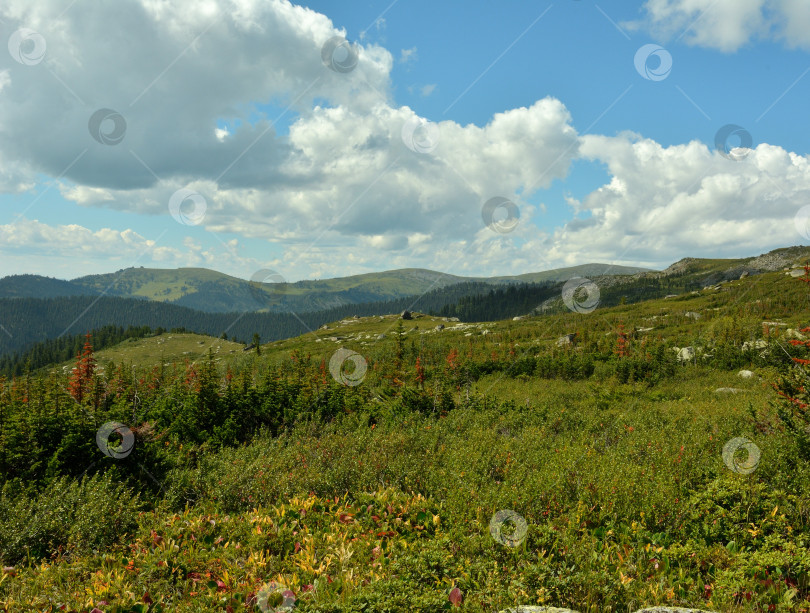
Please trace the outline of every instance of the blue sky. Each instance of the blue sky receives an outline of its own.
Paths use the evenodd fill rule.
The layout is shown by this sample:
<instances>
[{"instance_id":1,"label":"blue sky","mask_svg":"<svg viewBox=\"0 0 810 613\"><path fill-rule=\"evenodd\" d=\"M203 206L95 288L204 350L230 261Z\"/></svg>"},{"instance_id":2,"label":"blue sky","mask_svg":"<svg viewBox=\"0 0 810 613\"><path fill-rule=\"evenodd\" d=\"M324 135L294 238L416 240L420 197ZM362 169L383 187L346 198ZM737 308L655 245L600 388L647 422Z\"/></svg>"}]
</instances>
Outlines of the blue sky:
<instances>
[{"instance_id":1,"label":"blue sky","mask_svg":"<svg viewBox=\"0 0 810 613\"><path fill-rule=\"evenodd\" d=\"M5 274L32 273L68 278L138 265L159 267L204 266L247 279L259 268L274 268L290 281L404 267L426 267L456 274L514 274L595 261L660 267L686 256L739 257L809 241L802 226L810 183L806 102L810 87L810 7L791 0L612 2L425 2L420 0L350 3L217 0L205 5L179 2L162 11L137 2L67 5L51 0L33 6L12 2L0 15L9 50L0 63L0 244ZM86 118L98 108L110 108L127 120L122 143L107 146L89 137ZM521 219L514 232L498 232L481 221L482 204L494 196L516 201ZM321 46L332 36L344 36L358 49L358 68L341 75L321 62ZM732 161L715 149L715 134L730 123L750 134L753 150ZM407 118L435 125L434 151L416 154L398 141ZM633 62L639 48L656 43L673 64L663 79L645 79ZM183 188L205 203L196 225L174 221L168 201ZM643 65L655 72L656 58Z\"/></svg>"}]
</instances>

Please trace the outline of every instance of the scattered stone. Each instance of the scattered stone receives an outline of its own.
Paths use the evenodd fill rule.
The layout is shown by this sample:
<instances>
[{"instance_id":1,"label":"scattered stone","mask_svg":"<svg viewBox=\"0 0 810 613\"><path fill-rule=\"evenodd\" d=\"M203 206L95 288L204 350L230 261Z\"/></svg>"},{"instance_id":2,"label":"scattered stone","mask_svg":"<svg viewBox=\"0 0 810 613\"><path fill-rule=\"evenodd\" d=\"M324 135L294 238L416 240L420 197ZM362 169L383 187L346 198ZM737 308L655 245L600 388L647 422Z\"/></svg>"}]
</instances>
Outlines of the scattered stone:
<instances>
[{"instance_id":1,"label":"scattered stone","mask_svg":"<svg viewBox=\"0 0 810 613\"><path fill-rule=\"evenodd\" d=\"M684 316L696 320L701 318L701 314L696 312L686 312L685 311Z\"/></svg>"},{"instance_id":2,"label":"scattered stone","mask_svg":"<svg viewBox=\"0 0 810 613\"><path fill-rule=\"evenodd\" d=\"M385 334L383 333L382 333L377 336L377 340L381 340L385 338Z\"/></svg>"},{"instance_id":3,"label":"scattered stone","mask_svg":"<svg viewBox=\"0 0 810 613\"><path fill-rule=\"evenodd\" d=\"M445 321L452 322L456 322L460 321L458 317L447 317L449 318L445 318L444 317Z\"/></svg>"},{"instance_id":4,"label":"scattered stone","mask_svg":"<svg viewBox=\"0 0 810 613\"><path fill-rule=\"evenodd\" d=\"M444 324L439 324L436 329L440 331L444 330L445 328Z\"/></svg>"},{"instance_id":5,"label":"scattered stone","mask_svg":"<svg viewBox=\"0 0 810 613\"><path fill-rule=\"evenodd\" d=\"M571 333L565 335L561 337L555 342L558 347L567 346L573 344L575 337L575 333Z\"/></svg>"},{"instance_id":6,"label":"scattered stone","mask_svg":"<svg viewBox=\"0 0 810 613\"><path fill-rule=\"evenodd\" d=\"M328 330L329 328L327 324L323 324L319 329L324 330Z\"/></svg>"},{"instance_id":7,"label":"scattered stone","mask_svg":"<svg viewBox=\"0 0 810 613\"><path fill-rule=\"evenodd\" d=\"M749 276L749 272L747 271L743 271L740 275L739 279L741 280Z\"/></svg>"},{"instance_id":8,"label":"scattered stone","mask_svg":"<svg viewBox=\"0 0 810 613\"><path fill-rule=\"evenodd\" d=\"M678 296L677 294L669 294L671 295L667 295L664 297L665 299L674 298Z\"/></svg>"},{"instance_id":9,"label":"scattered stone","mask_svg":"<svg viewBox=\"0 0 810 613\"><path fill-rule=\"evenodd\" d=\"M754 375L753 371L747 370L740 370L737 374L738 374L738 376L742 378L749 379L754 377Z\"/></svg>"},{"instance_id":10,"label":"scattered stone","mask_svg":"<svg viewBox=\"0 0 810 613\"><path fill-rule=\"evenodd\" d=\"M788 328L785 332L784 337L788 339L806 340L806 336L797 330L796 329Z\"/></svg>"},{"instance_id":11,"label":"scattered stone","mask_svg":"<svg viewBox=\"0 0 810 613\"><path fill-rule=\"evenodd\" d=\"M490 332L490 330L486 329L481 332L482 335L488 335Z\"/></svg>"},{"instance_id":12,"label":"scattered stone","mask_svg":"<svg viewBox=\"0 0 810 613\"><path fill-rule=\"evenodd\" d=\"M786 323L782 322L775 322L763 321L762 324L763 326L776 327L786 327L787 325Z\"/></svg>"},{"instance_id":13,"label":"scattered stone","mask_svg":"<svg viewBox=\"0 0 810 613\"><path fill-rule=\"evenodd\" d=\"M745 390L738 388L736 388L726 387L716 388L715 393L730 393L734 394L742 392L746 391Z\"/></svg>"},{"instance_id":14,"label":"scattered stone","mask_svg":"<svg viewBox=\"0 0 810 613\"><path fill-rule=\"evenodd\" d=\"M353 314L352 319L355 319L356 320L361 318L357 315L354 315Z\"/></svg>"},{"instance_id":15,"label":"scattered stone","mask_svg":"<svg viewBox=\"0 0 810 613\"><path fill-rule=\"evenodd\" d=\"M795 268L797 269L792 269L789 273L790 276L796 278L801 277L805 275L805 270L802 268Z\"/></svg>"},{"instance_id":16,"label":"scattered stone","mask_svg":"<svg viewBox=\"0 0 810 613\"><path fill-rule=\"evenodd\" d=\"M410 311L406 310L404 310L400 315L401 319L406 320L410 320L412 319L412 315Z\"/></svg>"},{"instance_id":17,"label":"scattered stone","mask_svg":"<svg viewBox=\"0 0 810 613\"><path fill-rule=\"evenodd\" d=\"M690 346L678 349L678 353L677 357L678 361L684 362L689 361L694 359L696 354L694 347Z\"/></svg>"},{"instance_id":18,"label":"scattered stone","mask_svg":"<svg viewBox=\"0 0 810 613\"><path fill-rule=\"evenodd\" d=\"M251 344L247 346L242 350L245 351L245 352L255 348L255 346L252 342ZM187 353L189 352L185 352L183 353Z\"/></svg>"},{"instance_id":19,"label":"scattered stone","mask_svg":"<svg viewBox=\"0 0 810 613\"><path fill-rule=\"evenodd\" d=\"M524 319L526 317L522 316L516 316L511 319L514 321L520 321Z\"/></svg>"},{"instance_id":20,"label":"scattered stone","mask_svg":"<svg viewBox=\"0 0 810 613\"><path fill-rule=\"evenodd\" d=\"M764 349L768 347L768 343L763 339L759 339L755 341L747 341L743 343L742 347L742 351L744 352L750 349Z\"/></svg>"},{"instance_id":21,"label":"scattered stone","mask_svg":"<svg viewBox=\"0 0 810 613\"><path fill-rule=\"evenodd\" d=\"M653 330L655 328L651 327L642 327L640 328L636 328L636 332L648 332Z\"/></svg>"}]
</instances>

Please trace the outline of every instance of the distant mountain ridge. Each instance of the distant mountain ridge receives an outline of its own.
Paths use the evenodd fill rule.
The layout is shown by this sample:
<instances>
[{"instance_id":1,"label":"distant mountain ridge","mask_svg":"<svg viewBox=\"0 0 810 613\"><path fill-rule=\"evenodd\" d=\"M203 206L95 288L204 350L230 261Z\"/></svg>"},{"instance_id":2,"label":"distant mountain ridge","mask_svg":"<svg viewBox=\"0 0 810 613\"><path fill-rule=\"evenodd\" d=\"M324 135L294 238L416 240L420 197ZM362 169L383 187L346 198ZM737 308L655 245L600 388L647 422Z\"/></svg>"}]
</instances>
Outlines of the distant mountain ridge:
<instances>
[{"instance_id":1,"label":"distant mountain ridge","mask_svg":"<svg viewBox=\"0 0 810 613\"><path fill-rule=\"evenodd\" d=\"M599 308L692 292L706 288L721 289L718 284L749 275L794 268L810 262L810 247L798 246L774 250L753 258L727 259L684 258L662 271L645 270L628 275L628 269L595 264L509 277L495 277L480 281L419 269L406 269L319 281L304 281L283 286L258 285L205 269L154 270L148 269L128 269L112 275L98 275L67 281L32 275L11 276L0 280L0 303L0 356L25 350L35 343L112 326L181 328L216 336L224 334L247 341L257 332L264 341L297 336L326 323L357 316L385 315L414 310L467 321L489 321L542 313L567 312L561 296L564 282L575 276L591 278L600 289ZM227 311L195 309L182 305L195 299L231 308ZM236 311L235 302L255 306L261 300L268 308L263 311ZM49 298L27 297L26 292L45 294ZM379 295L396 297L383 300L370 299ZM79 295L57 295L79 291Z\"/></svg>"},{"instance_id":2,"label":"distant mountain ridge","mask_svg":"<svg viewBox=\"0 0 810 613\"><path fill-rule=\"evenodd\" d=\"M253 282L203 268L154 269L148 268L130 268L111 273L84 276L68 281L35 275L16 275L0 278L0 298L48 298L74 296L101 296L135 298L172 304L212 313L271 311L314 312L346 305L393 300L461 283L480 282L496 285L567 280L573 276L626 275L649 271L649 269L592 263L577 266L511 276L483 277L464 277L425 269L409 268L320 280L307 280L281 284Z\"/></svg>"}]
</instances>

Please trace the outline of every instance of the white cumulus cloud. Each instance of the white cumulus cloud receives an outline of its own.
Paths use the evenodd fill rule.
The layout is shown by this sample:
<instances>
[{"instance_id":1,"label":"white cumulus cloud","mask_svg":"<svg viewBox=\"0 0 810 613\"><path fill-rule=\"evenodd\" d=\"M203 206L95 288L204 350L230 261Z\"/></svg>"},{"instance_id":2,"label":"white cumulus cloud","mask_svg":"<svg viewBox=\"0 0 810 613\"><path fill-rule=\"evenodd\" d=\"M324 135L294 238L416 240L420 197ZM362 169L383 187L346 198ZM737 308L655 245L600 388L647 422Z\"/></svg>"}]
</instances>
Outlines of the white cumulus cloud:
<instances>
[{"instance_id":1,"label":"white cumulus cloud","mask_svg":"<svg viewBox=\"0 0 810 613\"><path fill-rule=\"evenodd\" d=\"M641 19L621 24L631 30L644 30L654 35L666 39L683 36L683 40L689 44L730 53L757 39L770 39L780 41L792 48L810 49L810 4L805 0L646 0L642 8L643 14Z\"/></svg>"}]
</instances>

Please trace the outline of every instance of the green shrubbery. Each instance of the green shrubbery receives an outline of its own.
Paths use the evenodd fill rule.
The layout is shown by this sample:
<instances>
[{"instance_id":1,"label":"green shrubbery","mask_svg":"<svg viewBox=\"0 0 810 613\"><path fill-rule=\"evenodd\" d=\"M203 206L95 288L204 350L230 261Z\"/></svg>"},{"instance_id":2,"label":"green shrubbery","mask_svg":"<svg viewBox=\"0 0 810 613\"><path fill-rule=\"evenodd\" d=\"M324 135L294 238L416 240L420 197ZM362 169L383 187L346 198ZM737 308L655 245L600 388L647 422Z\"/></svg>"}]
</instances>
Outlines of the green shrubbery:
<instances>
[{"instance_id":1,"label":"green shrubbery","mask_svg":"<svg viewBox=\"0 0 810 613\"><path fill-rule=\"evenodd\" d=\"M94 550L107 548L132 534L138 523L138 513L142 506L137 495L125 486L114 482L112 475L85 477L79 480L66 477L58 477L36 495L27 494L9 482L0 492L0 558L3 564L18 564L27 560L36 561L58 551L68 551L73 554L88 554Z\"/></svg>"},{"instance_id":2,"label":"green shrubbery","mask_svg":"<svg viewBox=\"0 0 810 613\"><path fill-rule=\"evenodd\" d=\"M752 326L733 318L717 322L710 335L688 334L689 344L712 356L681 365L671 347L675 340L641 335L611 319L601 328L568 317L553 334L576 329L579 341L563 348L509 330L460 340L444 332L422 347L402 342L368 351L368 373L361 386L341 385L330 376L324 359L297 350L275 361L242 355L238 371L217 369L212 355L203 363L146 372L120 366L80 383L86 394L78 402L60 377L0 382L0 468L5 485L0 497L0 558L18 566L18 578L0 575L0 606L9 602L31 609L149 608L144 593L166 610L237 610L271 578L294 586L299 611L452 610L447 594L454 585L464 593L463 611L492 611L523 603L569 606L581 611L627 611L654 604L690 606L725 612L810 610L810 477L806 381L802 372L787 368L806 348L740 350L740 341L751 340ZM131 425L137 439L133 453L122 460L103 456L94 439L101 424L114 420ZM513 549L497 543L489 533L489 520L500 509L514 509L528 521L527 539ZM750 474L737 474L723 462L722 449L727 440L745 435L761 449L760 465ZM783 400L768 407L775 393L757 382L737 379L734 369L757 366L763 376L782 371L788 378L776 386ZM56 556L48 575L32 564ZM740 394L716 394L716 388L739 385Z\"/></svg>"}]
</instances>

